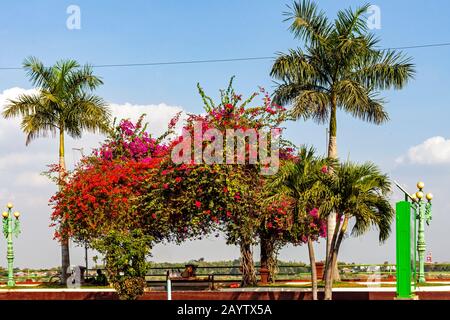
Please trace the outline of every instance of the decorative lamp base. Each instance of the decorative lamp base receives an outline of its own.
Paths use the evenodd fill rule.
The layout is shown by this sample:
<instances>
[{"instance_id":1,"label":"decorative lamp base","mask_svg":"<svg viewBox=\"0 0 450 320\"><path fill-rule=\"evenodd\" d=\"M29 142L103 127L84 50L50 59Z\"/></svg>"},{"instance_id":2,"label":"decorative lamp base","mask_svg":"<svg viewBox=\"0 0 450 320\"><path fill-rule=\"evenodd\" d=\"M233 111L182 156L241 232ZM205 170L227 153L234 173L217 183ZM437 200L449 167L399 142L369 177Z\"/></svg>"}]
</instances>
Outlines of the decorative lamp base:
<instances>
[{"instance_id":1,"label":"decorative lamp base","mask_svg":"<svg viewBox=\"0 0 450 320\"><path fill-rule=\"evenodd\" d=\"M410 297L395 297L394 300L419 300L419 296L417 295L413 295Z\"/></svg>"}]
</instances>

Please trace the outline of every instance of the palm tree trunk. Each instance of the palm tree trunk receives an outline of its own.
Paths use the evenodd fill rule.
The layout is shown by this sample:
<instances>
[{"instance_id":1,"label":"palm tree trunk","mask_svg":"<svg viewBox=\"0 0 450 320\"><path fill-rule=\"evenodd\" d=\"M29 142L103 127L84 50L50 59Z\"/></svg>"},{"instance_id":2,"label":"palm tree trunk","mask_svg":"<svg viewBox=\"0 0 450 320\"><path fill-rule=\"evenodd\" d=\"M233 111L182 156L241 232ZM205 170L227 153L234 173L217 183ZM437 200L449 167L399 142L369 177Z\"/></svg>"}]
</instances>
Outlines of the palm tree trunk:
<instances>
[{"instance_id":1,"label":"palm tree trunk","mask_svg":"<svg viewBox=\"0 0 450 320\"><path fill-rule=\"evenodd\" d=\"M63 237L61 240L61 254L62 258L61 271L61 284L65 284L68 277L67 270L70 265L69 244L69 240ZM66 168L65 163L65 157L64 134L64 130L61 125L59 135L60 140L59 143L59 178L61 182L65 177Z\"/></svg>"},{"instance_id":2,"label":"palm tree trunk","mask_svg":"<svg viewBox=\"0 0 450 320\"><path fill-rule=\"evenodd\" d=\"M308 241L308 247L309 255L311 270L312 293L312 296L313 300L317 300L317 273L316 266L314 249L312 240L309 236Z\"/></svg>"},{"instance_id":3,"label":"palm tree trunk","mask_svg":"<svg viewBox=\"0 0 450 320\"><path fill-rule=\"evenodd\" d=\"M339 228L339 224L335 229L331 237L331 242L329 248L330 251L327 253L326 258L325 269L324 273L325 289L325 299L331 299L331 294L333 282L333 267L334 267L333 263L333 259L332 259L336 242L338 237Z\"/></svg>"},{"instance_id":4,"label":"palm tree trunk","mask_svg":"<svg viewBox=\"0 0 450 320\"><path fill-rule=\"evenodd\" d=\"M253 258L253 254L251 248L251 242L244 240L240 242L241 261L242 277L241 283L241 287L252 286L256 286L257 282L255 268Z\"/></svg>"},{"instance_id":5,"label":"palm tree trunk","mask_svg":"<svg viewBox=\"0 0 450 320\"><path fill-rule=\"evenodd\" d=\"M328 156L328 158L333 159L338 159L337 144L337 104L336 97L332 94L331 101L331 106L329 130ZM330 251L332 236L336 227L336 213L332 212L328 217L327 222L327 244L326 251L327 257L330 253ZM338 281L340 280L337 263L333 265L333 278Z\"/></svg>"},{"instance_id":6,"label":"palm tree trunk","mask_svg":"<svg viewBox=\"0 0 450 320\"><path fill-rule=\"evenodd\" d=\"M332 291L333 277L332 266L336 265L339 251L342 240L347 228L348 224L348 218L349 217L345 216L344 221L340 230L339 235L336 240L336 232L333 238L333 245L331 249L330 255L331 261L326 271L325 288L325 300L332 300Z\"/></svg>"}]
</instances>

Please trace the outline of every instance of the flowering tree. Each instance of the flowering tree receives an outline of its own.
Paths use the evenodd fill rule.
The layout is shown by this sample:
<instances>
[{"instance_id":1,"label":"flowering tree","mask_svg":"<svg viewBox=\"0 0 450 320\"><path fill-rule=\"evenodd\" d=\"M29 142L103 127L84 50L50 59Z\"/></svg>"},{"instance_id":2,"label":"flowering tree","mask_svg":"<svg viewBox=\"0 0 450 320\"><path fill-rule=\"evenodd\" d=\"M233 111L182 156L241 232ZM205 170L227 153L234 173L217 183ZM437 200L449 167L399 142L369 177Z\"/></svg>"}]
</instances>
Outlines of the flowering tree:
<instances>
[{"instance_id":1,"label":"flowering tree","mask_svg":"<svg viewBox=\"0 0 450 320\"><path fill-rule=\"evenodd\" d=\"M275 277L277 266L277 252L287 243L286 239L292 227L293 221L293 201L286 197L282 197L279 199L273 199L263 207L263 218L259 227L258 232L260 240L260 262L261 272L268 272L268 281L272 282L275 281Z\"/></svg>"},{"instance_id":2,"label":"flowering tree","mask_svg":"<svg viewBox=\"0 0 450 320\"><path fill-rule=\"evenodd\" d=\"M135 125L128 120L123 120L111 130L108 139L88 157L83 158L79 165L61 181L61 189L50 200L53 207L52 222L58 228L54 236L59 239L69 237L76 241L88 243L95 249L104 254L109 277L121 297L126 299L133 298L142 293L145 282L145 257L154 244L170 237L172 230L170 225L171 217L163 212L156 214L143 209L138 202L139 197L147 190L147 185L158 185L160 169L168 154L168 146L160 141L173 131L172 125L163 137L155 139L148 134L142 124L143 115ZM123 254L124 248L129 258ZM51 169L58 171L57 166Z\"/></svg>"},{"instance_id":3,"label":"flowering tree","mask_svg":"<svg viewBox=\"0 0 450 320\"><path fill-rule=\"evenodd\" d=\"M136 125L127 120L122 120L119 125L112 130L110 136L103 145L90 156L83 159L74 171L68 175L67 179L61 180L62 188L49 200L53 206L52 222L59 227L55 235L57 239L66 235L73 238L77 241L90 241L108 233L112 230L131 230L145 226L152 232L155 239L162 239L168 231L167 223L168 217L151 215L139 209L136 200L145 190L144 185L153 181L157 181L160 166L167 154L168 148L149 136L142 125L142 116Z\"/></svg>"},{"instance_id":4,"label":"flowering tree","mask_svg":"<svg viewBox=\"0 0 450 320\"><path fill-rule=\"evenodd\" d=\"M250 164L253 146L249 137L245 138L244 152L239 156L237 144L232 149L233 153L231 162L225 163L218 161L208 164L208 159L229 159L224 147L230 142L230 137L216 136L207 138L211 128L223 134L227 129L240 130L245 133L247 129L255 130L256 141L259 141L261 133L267 133L270 129L278 126L284 119L284 108L273 104L268 94L262 88L263 101L260 106L248 107L258 93L254 93L245 101L233 91L231 80L227 90L222 90L220 102L216 105L210 97L206 96L202 88L198 86L200 94L203 100L206 113L202 115L190 115L183 128L184 134L172 142L172 155L185 160L177 164L169 162L162 164L165 168L162 172L162 188L155 188L143 195L141 202L149 208L156 208L155 202L164 204L158 209L171 212L170 216L180 220L190 220L189 227L184 222L184 237L190 238L207 234L213 231L223 231L228 244L238 245L241 251L242 285L256 285L256 278L251 247L257 239L257 227L261 218L262 188L264 178L261 174L261 169L268 165L258 158ZM194 151L199 140L201 153L199 157ZM178 237L183 236L183 231L173 234ZM186 143L188 148L178 148ZM208 153L213 148L214 152Z\"/></svg>"},{"instance_id":5,"label":"flowering tree","mask_svg":"<svg viewBox=\"0 0 450 320\"><path fill-rule=\"evenodd\" d=\"M178 120L178 115L170 122L168 132L156 140L148 135L141 119L135 124L123 119L111 132L105 143L90 156L82 160L81 164L70 175L60 191L51 200L54 209L52 219L59 227L56 237L60 237L62 233L69 235L77 241L92 241L106 238L114 232L129 232L140 229L154 243L165 240L180 242L187 239L200 238L213 232L225 232L227 243L241 246L243 285L257 284L251 248L257 238L257 231L265 209L261 204L265 178L260 172L273 164L262 160L261 154L253 159L255 143L248 137L244 138L244 152L239 154L239 143L232 147L232 163L217 162L213 163L206 161L205 153L220 142L217 137L206 138L211 128L223 133L228 129L245 131L254 129L256 142L285 119L284 108L273 104L268 94L262 88L263 100L262 105L255 107L247 107L259 93L254 93L245 101L233 91L231 80L229 87L221 92L221 102L216 106L199 86L200 94L205 104L206 115L190 115L184 126L183 135L163 143L164 139L169 136ZM227 158L224 146L233 138L226 137L221 143L221 148L210 154ZM193 158L190 152L196 149L199 140L202 154L199 163L195 151ZM174 156L184 158L181 162L173 161ZM186 133L195 138L193 142L186 138ZM178 149L187 142L189 149ZM270 141L267 148L276 142ZM282 148L281 157L286 152Z\"/></svg>"},{"instance_id":6,"label":"flowering tree","mask_svg":"<svg viewBox=\"0 0 450 320\"><path fill-rule=\"evenodd\" d=\"M252 250L252 246L257 238L257 231L265 209L261 206L263 193L264 176L261 175L261 168L267 166L260 157L251 165L250 160L252 148L250 137L245 147L245 159L244 164L229 164L221 166L226 178L226 184L223 194L225 207L219 211L223 231L225 232L227 243L239 245L241 253L241 265L243 276L242 285L256 285L256 280ZM207 120L216 128L223 132L230 128L244 131L250 129L257 130L257 140L261 139L260 133L267 132L271 129L276 128L285 120L284 108L273 104L266 90L260 89L260 93L263 97L261 106L254 107L248 107L258 93L252 94L247 100L243 101L241 95L236 95L232 87L232 79L227 89L222 91L220 103L215 105L199 86L199 91L205 104L205 109L208 113ZM225 144L230 142L225 140Z\"/></svg>"}]
</instances>

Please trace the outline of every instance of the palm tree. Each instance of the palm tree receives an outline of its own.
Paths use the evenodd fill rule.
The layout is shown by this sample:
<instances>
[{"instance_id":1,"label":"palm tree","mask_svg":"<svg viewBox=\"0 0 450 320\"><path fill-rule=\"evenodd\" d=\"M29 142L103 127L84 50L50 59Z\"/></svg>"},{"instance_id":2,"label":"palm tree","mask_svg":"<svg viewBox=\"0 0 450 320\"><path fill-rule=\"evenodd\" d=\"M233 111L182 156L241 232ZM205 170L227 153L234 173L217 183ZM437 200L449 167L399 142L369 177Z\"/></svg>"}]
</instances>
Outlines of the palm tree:
<instances>
[{"instance_id":1,"label":"palm tree","mask_svg":"<svg viewBox=\"0 0 450 320\"><path fill-rule=\"evenodd\" d=\"M376 47L379 41L369 30L363 15L370 5L365 5L355 10L349 9L339 11L334 22L330 21L314 2L307 0L300 0L289 7L290 11L285 13L286 21L291 21L290 30L295 36L304 42L304 49L299 48L278 56L271 70L271 76L279 81L274 96L274 102L284 105L292 104L290 112L293 119L312 119L319 123L329 122L328 157L337 159L337 123L336 118L338 109L350 114L357 118L376 124L382 124L389 119L384 107L384 101L379 96L377 90L402 89L414 75L414 66L409 58L400 52L392 50L381 50ZM335 228L336 214L330 214L328 221L328 235L332 235ZM331 244L331 237L327 238L327 258Z\"/></svg>"},{"instance_id":2,"label":"palm tree","mask_svg":"<svg viewBox=\"0 0 450 320\"><path fill-rule=\"evenodd\" d=\"M327 196L323 197L324 201L321 204L319 212L321 216L326 216L333 212L337 212L337 220L335 230L331 238L330 257L326 262L325 273L325 299L332 299L332 286L333 282L332 267L336 263L340 247L348 226L350 220L354 219L354 225L351 234L356 236L360 236L366 232L374 225L379 231L379 241L384 242L388 237L390 233L390 225L394 216L394 211L390 204L387 196L391 189L391 184L387 175L381 173L377 166L371 163L367 163L360 165L348 162L337 166L331 174L322 177L322 183L326 190Z\"/></svg>"},{"instance_id":3,"label":"palm tree","mask_svg":"<svg viewBox=\"0 0 450 320\"><path fill-rule=\"evenodd\" d=\"M65 165L64 138L65 133L74 138L80 138L83 130L94 132L107 130L110 114L109 110L103 100L91 92L103 82L94 75L90 66L86 65L82 67L74 60L59 61L54 66L46 67L37 58L31 57L24 61L23 65L32 83L38 90L36 94L21 95L15 100L10 100L3 111L3 117L8 118L22 116L21 126L26 136L27 145L34 139L41 136L46 136L50 133L54 136L59 134L59 180L64 179L66 169ZM61 243L62 253L62 271L61 281L65 283L67 276L67 268L70 264L68 239L62 239Z\"/></svg>"},{"instance_id":4,"label":"palm tree","mask_svg":"<svg viewBox=\"0 0 450 320\"><path fill-rule=\"evenodd\" d=\"M320 206L324 196L326 196L320 175L323 175L322 169L336 163L333 159L325 158L316 156L314 148L308 148L304 146L299 149L299 160L287 163L281 167L277 175L268 183L268 187L272 190L276 190L278 194L273 197L286 196L292 199L294 204L293 216L293 224L289 237L291 242L295 244L301 243L299 238L305 235L304 231L305 227L305 215L313 209ZM314 240L311 235L307 234L307 239L310 262L313 300L317 300L317 276L313 243ZM268 201L272 200L270 197Z\"/></svg>"}]
</instances>

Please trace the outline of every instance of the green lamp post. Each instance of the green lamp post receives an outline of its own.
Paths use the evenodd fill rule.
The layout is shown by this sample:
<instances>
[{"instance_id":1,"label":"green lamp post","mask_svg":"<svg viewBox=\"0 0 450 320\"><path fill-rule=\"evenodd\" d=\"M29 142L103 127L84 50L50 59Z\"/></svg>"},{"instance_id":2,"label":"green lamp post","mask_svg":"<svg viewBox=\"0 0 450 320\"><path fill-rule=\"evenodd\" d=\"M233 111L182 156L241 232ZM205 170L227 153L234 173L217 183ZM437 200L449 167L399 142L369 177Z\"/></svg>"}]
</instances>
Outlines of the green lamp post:
<instances>
[{"instance_id":1,"label":"green lamp post","mask_svg":"<svg viewBox=\"0 0 450 320\"><path fill-rule=\"evenodd\" d=\"M419 269L417 283L424 283L426 282L424 269L426 245L425 240L425 222L428 226L432 218L432 213L431 211L432 207L431 200L433 199L433 195L431 193L427 193L425 197L427 201L424 200L424 191L423 193L424 183L422 182L417 182L417 188L419 189L416 193L411 196L414 202L413 206L415 214L415 218L418 222L417 239L417 251L419 259Z\"/></svg>"},{"instance_id":2,"label":"green lamp post","mask_svg":"<svg viewBox=\"0 0 450 320\"><path fill-rule=\"evenodd\" d=\"M17 237L20 232L19 217L21 213L17 212L12 213L13 204L8 202L7 207L8 210L2 213L3 219L3 232L7 240L7 250L8 272L8 278L7 285L11 287L15 285L13 269L14 252L13 249L13 234ZM15 219L13 220L13 215Z\"/></svg>"}]
</instances>

